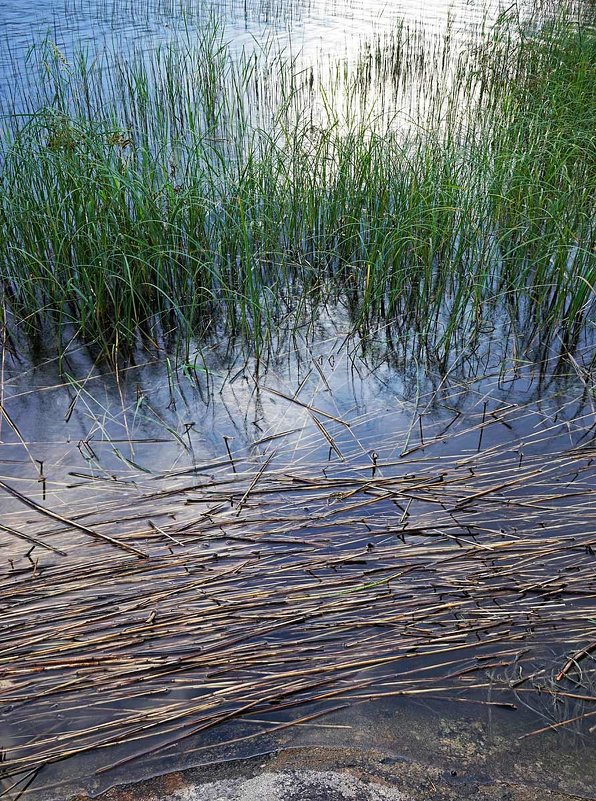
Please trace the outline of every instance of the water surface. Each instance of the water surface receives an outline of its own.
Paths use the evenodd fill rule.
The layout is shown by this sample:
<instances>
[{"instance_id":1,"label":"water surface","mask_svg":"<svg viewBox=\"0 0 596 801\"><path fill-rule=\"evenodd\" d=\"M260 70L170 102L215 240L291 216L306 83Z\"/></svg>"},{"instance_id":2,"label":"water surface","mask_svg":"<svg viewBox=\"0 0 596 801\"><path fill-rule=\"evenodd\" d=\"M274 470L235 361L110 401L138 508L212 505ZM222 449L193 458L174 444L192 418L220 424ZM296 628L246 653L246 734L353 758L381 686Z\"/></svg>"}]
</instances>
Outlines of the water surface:
<instances>
[{"instance_id":1,"label":"water surface","mask_svg":"<svg viewBox=\"0 0 596 801\"><path fill-rule=\"evenodd\" d=\"M556 357L540 364L490 338L443 369L429 361L401 363L381 330L362 343L339 321L316 336L285 340L266 363L231 348L207 346L192 356L146 352L115 372L75 343L61 362L2 354L2 417L0 421L0 480L12 490L1 493L0 564L2 631L0 739L11 774L33 770L32 797L63 798L67 789L100 789L122 779L204 760L240 756L283 745L342 738L405 754L412 739L423 741L429 715L448 741L456 742L456 708L465 703L464 724L503 742L570 719L561 741L551 732L545 750L564 754L573 770L593 738L584 706L595 693L592 655L557 679L568 658L593 641L594 414L590 347L585 346L563 367ZM23 3L3 1L0 6L4 42L0 58L0 98L7 108L29 78L29 48L47 36L69 62L80 47L92 56L149 52L164 43L190 39L214 13L236 51L274 44L317 64L333 58L348 61L403 22L428 42L449 26L461 47L510 4L343 2L125 2ZM336 709L327 729L305 720L290 729L288 722ZM320 668L321 683L304 679ZM529 746L528 765L540 756ZM407 90L418 103L416 83ZM258 714L242 704L255 701Z\"/></svg>"},{"instance_id":2,"label":"water surface","mask_svg":"<svg viewBox=\"0 0 596 801\"><path fill-rule=\"evenodd\" d=\"M116 782L198 762L243 756L293 743L365 743L395 753L410 753L426 726L461 751L454 737L461 716L482 726L482 737L502 751L505 742L571 719L556 744L573 764L592 739L581 696L593 694L592 657L561 683L554 681L570 651L578 652L590 638L594 555L590 546L595 486L592 461L594 421L589 395L573 370L485 362L475 375L395 369L382 348L333 337L283 351L266 366L239 356L229 362L209 352L193 365L159 359L111 373L75 351L63 366L5 364L1 479L38 507L3 494L2 572L5 639L2 730L9 760L50 758L31 787L32 797L59 798L65 787L102 789ZM94 531L144 553L143 559L95 538ZM45 663L31 694L29 674ZM63 521L44 519L43 508L59 514ZM58 759L69 746L75 749L71 760ZM255 697L256 712L241 709ZM535 759L534 739L524 759ZM570 778L565 769L552 786Z\"/></svg>"}]
</instances>

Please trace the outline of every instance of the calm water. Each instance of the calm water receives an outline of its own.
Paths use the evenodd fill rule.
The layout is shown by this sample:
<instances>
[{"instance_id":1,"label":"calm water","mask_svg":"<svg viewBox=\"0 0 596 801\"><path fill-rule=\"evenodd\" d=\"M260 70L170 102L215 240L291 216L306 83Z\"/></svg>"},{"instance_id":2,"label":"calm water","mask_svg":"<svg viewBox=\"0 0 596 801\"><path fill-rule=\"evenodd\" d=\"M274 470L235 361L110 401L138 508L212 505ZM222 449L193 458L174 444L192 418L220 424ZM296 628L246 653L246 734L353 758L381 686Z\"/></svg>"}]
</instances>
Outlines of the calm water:
<instances>
[{"instance_id":1,"label":"calm water","mask_svg":"<svg viewBox=\"0 0 596 801\"><path fill-rule=\"evenodd\" d=\"M204 21L215 16L225 30L226 39L233 47L255 49L271 43L293 54L299 54L313 61L321 57L350 58L355 55L360 44L377 34L390 31L399 23L405 23L432 33L442 32L450 24L455 41L464 41L481 27L492 22L512 5L502 0L424 0L408 0L401 2L346 0L179 0L155 0L151 2L103 0L66 0L62 2L43 0L24 4L18 0L1 0L0 5L0 100L4 106L13 97L16 85L26 80L31 70L30 51L33 44L47 38L69 59L80 50L93 56L109 52L123 54L132 49L149 51L162 44L180 39L191 42Z\"/></svg>"},{"instance_id":2,"label":"calm water","mask_svg":"<svg viewBox=\"0 0 596 801\"><path fill-rule=\"evenodd\" d=\"M388 30L401 20L420 23L431 28L442 29L450 19L458 33L495 18L512 4L474 0L448 2L444 0L408 0L400 2L345 0L184 0L154 0L148 3L137 0L67 0L63 2L45 0L24 4L16 0L4 0L0 5L0 22L11 52L21 56L39 36L51 36L59 46L69 50L75 45L86 44L93 52L115 42L144 43L149 47L170 39L178 33L198 25L213 14L225 25L231 39L245 43L271 35L287 41L294 49L323 47L326 51L348 52L360 38L381 30Z\"/></svg>"},{"instance_id":3,"label":"calm water","mask_svg":"<svg viewBox=\"0 0 596 801\"><path fill-rule=\"evenodd\" d=\"M364 350L355 342L331 337L284 350L266 366L209 352L194 366L149 359L114 376L74 351L61 375L55 363L36 366L4 362L0 478L40 505L146 549L151 557L137 578L126 573L131 559L43 517L17 500L0 495L1 523L64 550L59 556L0 531L4 641L12 645L4 656L0 734L11 758L56 735L95 740L94 726L123 725L127 716L164 715L215 700L204 688L214 677L193 660L185 670L160 678L160 662L194 652L202 641L239 634L251 644L230 653L234 660L248 658L244 669L215 671L222 681L277 681L276 672L286 670L286 648L306 670L324 660L366 660L371 650L390 656L397 629L382 630L373 616L390 614L392 605L382 592L354 612L358 626L339 645L325 616L268 632L267 615L279 615L278 593L310 581L308 592L320 592L317 563L347 558L342 579L384 575L438 558L436 580L447 582L444 598L457 605L466 582L493 583L474 556L457 573L442 572L441 559L467 558L468 536L460 544L413 535L404 552L392 532L405 510L388 501L350 513L350 495L314 491L306 495L293 489L292 480L345 482L418 476L423 485L440 471L472 484L466 492L481 491L511 474L515 485L463 519L480 533L479 548L490 547L495 538L534 539L518 557L523 582L560 582L561 571L581 586L579 595L523 595L503 613L490 596L469 614L513 628L514 638L503 654L498 640L469 641L453 655L438 643L425 655L344 674L342 681L364 682L363 694L390 691L397 681L437 682L452 657L458 669L477 671L479 655L491 669L470 675L496 682L496 696L447 678L448 697L463 695L479 706L427 697L355 704L313 724L283 729L288 713L267 707L255 719L239 719L173 744L166 725L123 744L86 753L43 769L26 797L58 800L74 788L100 790L113 784L211 760L238 758L280 747L313 744L376 748L394 755L510 777L517 771L538 771L542 785L582 792L596 781L585 758L594 743L587 727L571 726L571 734L519 741L516 737L582 711L573 700L554 707L549 696L517 694L506 682L536 673L548 688L552 671L589 637L590 549L595 471L588 461L572 462L575 448L591 448L595 418L585 387L570 370L557 375L554 361L543 372L510 362L491 366L490 354L445 377L426 369L397 369L380 344ZM449 509L429 502L422 493L406 509L413 526L449 526ZM198 579L207 575L214 596L229 605L229 623L204 630L200 620L211 602L195 589ZM426 578L415 573L398 582L394 604L429 604ZM130 686L109 677L129 665L146 666L147 678ZM242 598L273 591L271 609L254 618ZM26 677L48 647L58 656L30 689ZM143 625L156 609L160 624L153 635L128 642L128 631ZM294 718L335 707L333 702L312 701L289 712ZM243 509L234 505L255 480L265 491ZM593 661L584 661L580 692L592 693ZM536 558L542 538L558 550L553 560ZM96 639L97 667L85 661L86 639ZM494 699L515 705L515 711L484 705ZM251 662L252 648L267 652L256 665ZM327 568L323 578L331 586L339 574ZM512 570L506 556L494 573ZM529 476L515 490L516 472ZM537 767L553 747L547 769ZM526 610L537 627L527 630ZM330 615L331 626L349 624ZM94 682L112 687L98 693ZM468 617L455 618L456 630Z\"/></svg>"},{"instance_id":4,"label":"calm water","mask_svg":"<svg viewBox=\"0 0 596 801\"><path fill-rule=\"evenodd\" d=\"M504 362L487 352L477 353L447 376L414 361L405 371L379 340L366 349L334 330L313 341L287 344L266 367L210 349L190 364L145 355L115 376L74 347L61 368L54 362L33 365L3 354L0 430L0 478L27 497L68 518L82 520L135 542L137 520L175 532L204 509L203 491L228 481L249 489L261 469L270 465L277 482L294 475L323 480L374 476L377 462L384 478L454 469L486 452L479 490L494 480L491 470L526 469L525 464L544 464L592 441L595 415L581 364L590 360L590 349L577 355L578 368L558 373L554 361L541 372L510 357ZM358 2L354 0L172 1L30 2L0 0L0 103L10 102L16 83L27 86L30 48L46 36L69 58L81 48L92 54L149 50L181 37L191 40L203 21L216 14L234 48L255 48L272 41L307 59L352 58L362 43L404 22L432 37L450 25L459 43L511 6L509 2ZM5 643L14 637L22 660L32 660L55 622L76 613L77 604L103 598L117 610L144 600L152 592L162 591L164 619L179 619L179 609L198 609L191 572L182 573L182 561L201 563L206 554L235 569L245 553L234 538L198 536L167 551L159 537L147 542L158 568L144 583L105 577L60 595L61 567L91 573L109 551L94 543L86 564L87 537L49 522L18 500L1 493L0 521L14 531L46 538L69 554L66 561L5 531L0 533L0 584L11 597L1 596ZM419 709L394 701L356 708L336 720L339 730L302 728L222 750L213 743L254 732L254 723L233 724L117 772L95 775L96 769L129 756L144 745L142 737L114 750L96 751L42 771L36 784L102 788L115 781L200 761L247 754L263 748L312 742L370 745L417 757L410 731L423 740L434 724L434 736L456 742L453 707L428 701ZM52 735L79 731L171 703L195 703L202 698L201 675L183 673L177 685L147 684L133 700L114 688L114 698L98 699L88 685L80 696L60 689L62 679L80 681L75 667L59 660L49 674L28 685L9 654L0 677L0 745L14 753ZM376 571L395 567L386 551L386 529L397 513L388 502L375 517L340 518L335 528L309 528L302 518L298 551L291 526L282 532L290 541L262 543L269 581L295 561L355 552L354 571L359 571L363 550ZM560 475L549 474L504 510L484 507L474 523L514 538L517 525L535 524L540 512L536 492L553 499L545 514L559 536L585 538L594 483L593 467L577 478L567 465ZM571 643L579 649L590 627L584 607L576 620L569 600L569 618L534 640L524 669L560 664ZM539 725L553 709L520 704L512 724L502 710L467 715L464 726L481 725L480 736L502 742ZM586 730L565 743L561 774L570 789L589 739ZM398 516L417 513L427 526L443 524L448 511L419 498ZM266 514L305 514L303 497L289 490ZM150 659L163 642L150 640L125 652L125 659ZM570 571L587 569L590 543L582 551L561 554ZM316 520L334 512L335 495L309 499ZM245 536L258 537L259 507L247 509ZM435 657L408 660L408 671L438 670ZM578 494L558 516L559 490L574 484ZM173 490L183 499L155 508L154 493ZM251 569L237 581L250 590L259 590L260 573ZM259 639L259 648L298 635L292 631ZM414 578L402 591L418 599L427 590ZM535 765L542 750L529 745L523 759ZM181 634L181 648L194 648L194 630ZM236 519L228 514L221 525L238 535ZM336 645L323 641L321 658L330 658ZM63 789L47 791L47 798L64 798ZM368 645L353 635L362 657ZM266 725L285 719L272 712ZM559 598L547 596L545 604L556 607ZM148 600L141 624L153 608Z\"/></svg>"}]
</instances>

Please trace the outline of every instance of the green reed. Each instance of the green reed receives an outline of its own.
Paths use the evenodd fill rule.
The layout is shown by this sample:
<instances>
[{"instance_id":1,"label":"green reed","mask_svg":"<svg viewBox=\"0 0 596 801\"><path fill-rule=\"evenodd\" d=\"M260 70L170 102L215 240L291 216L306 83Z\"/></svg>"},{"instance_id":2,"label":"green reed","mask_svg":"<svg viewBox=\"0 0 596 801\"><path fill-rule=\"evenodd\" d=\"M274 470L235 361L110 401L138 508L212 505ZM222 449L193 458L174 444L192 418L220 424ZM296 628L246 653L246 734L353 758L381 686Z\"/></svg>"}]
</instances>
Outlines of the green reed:
<instances>
[{"instance_id":1,"label":"green reed","mask_svg":"<svg viewBox=\"0 0 596 801\"><path fill-rule=\"evenodd\" d=\"M211 336L237 337L258 354L272 342L281 325L294 328L341 307L362 333L381 324L402 342L417 341L443 366L491 325L549 347L554 340L571 350L590 324L596 278L594 251L596 40L593 27L564 19L533 27L505 17L490 33L479 32L474 43L456 52L449 33L437 40L406 26L362 45L358 58L350 63L334 58L309 64L267 44L253 52L234 53L215 19L184 43L92 63L81 55L71 63L48 41L34 52L39 78L31 95L22 94L5 116L1 151L0 248L3 321L17 341L50 341L61 351L74 336L109 354L124 353L140 343L174 341L182 345Z\"/></svg>"}]
</instances>

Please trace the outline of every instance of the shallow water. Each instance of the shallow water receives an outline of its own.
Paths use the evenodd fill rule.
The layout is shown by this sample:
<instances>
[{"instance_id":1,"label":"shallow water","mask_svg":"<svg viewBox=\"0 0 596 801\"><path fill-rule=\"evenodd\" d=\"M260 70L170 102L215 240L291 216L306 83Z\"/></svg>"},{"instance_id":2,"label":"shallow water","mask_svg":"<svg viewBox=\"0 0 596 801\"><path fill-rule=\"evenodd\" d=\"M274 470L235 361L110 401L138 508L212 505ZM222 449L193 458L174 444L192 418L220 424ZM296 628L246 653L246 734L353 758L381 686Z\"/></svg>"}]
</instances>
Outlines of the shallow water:
<instances>
[{"instance_id":1,"label":"shallow water","mask_svg":"<svg viewBox=\"0 0 596 801\"><path fill-rule=\"evenodd\" d=\"M381 341L367 345L330 333L326 339L286 342L267 363L239 354L227 356L217 347L205 347L189 360L145 352L133 363L120 368L116 375L108 365L89 361L84 346L73 349L58 368L57 360L34 363L4 355L2 403L14 426L6 419L1 420L3 474L23 481L23 491L40 495L38 478L42 463L47 493L76 499L85 482L68 479L77 470L124 479L144 473L161 478L183 473L210 462L229 471L229 458L251 465L274 450L277 464L296 466L338 462L369 469L373 452L378 462L392 463L427 443L418 454L435 458L462 456L480 449L522 447L529 456L574 446L576 434L582 442L590 441L593 413L588 386L569 365L561 367L555 356L547 364L524 363L513 356L500 362L501 351L487 339L485 350L446 373L413 359L406 370L392 363L392 357ZM313 410L321 410L340 455L313 422ZM587 344L576 355L577 371L588 370L593 348ZM481 437L471 424L479 415L497 424L485 426ZM513 418L504 425L494 410L514 410ZM448 424L449 436L433 439Z\"/></svg>"},{"instance_id":2,"label":"shallow water","mask_svg":"<svg viewBox=\"0 0 596 801\"><path fill-rule=\"evenodd\" d=\"M108 53L148 52L168 43L179 41L192 45L198 38L198 32L209 19L216 19L233 51L271 49L304 59L305 65L314 64L321 58L353 60L363 42L373 43L375 36L391 33L402 23L429 36L443 34L449 25L453 42L463 43L494 23L501 13L511 11L511 4L500 0L456 0L452 2L409 0L401 2L346 0L192 0L154 0L148 3L132 0L118 4L110 0L40 0L25 5L19 0L4 0L0 4L0 107L6 114L23 108L27 92L33 91L35 81L28 83L34 72L31 48L43 40L51 41L69 63L80 50L93 58Z\"/></svg>"},{"instance_id":3,"label":"shallow water","mask_svg":"<svg viewBox=\"0 0 596 801\"><path fill-rule=\"evenodd\" d=\"M236 758L292 744L329 743L378 747L394 754L413 753L425 740L425 727L459 755L462 744L447 745L459 725L482 727L482 737L502 750L507 741L586 711L573 695L554 705L549 689L569 650L578 650L589 640L592 556L589 548L595 478L590 462L595 420L590 398L574 370L556 373L554 361L542 369L483 361L463 374L435 375L430 368L407 372L391 366L383 349L331 337L283 352L267 366L206 352L195 368L161 359L111 374L76 351L67 360L68 381L54 365L5 364L0 478L37 504L143 550L151 557L137 573L136 560L66 525L60 525L3 493L0 499L6 531L0 534L5 636L3 738L10 759L35 752L41 740L70 733L74 747L95 742L98 724L126 733L125 717L192 714L215 699L207 689L219 674L230 694L216 715L239 704L234 687L250 677L246 693L286 674L288 649L302 669L340 663L352 654L358 670L343 668L328 689L353 686L347 713L344 699L310 697L308 689L297 708L260 707L257 714L174 740L164 721L143 735L45 767L31 787L31 797L60 799L67 788L100 790L117 782L212 759ZM442 608L442 627L491 623L479 641L462 639L454 654L435 637L428 649L392 657L397 629L380 624L395 604ZM314 603L321 586L369 586L397 571L411 571L388 597L374 588L366 605L338 615L321 609L305 626L283 618L283 609L303 582ZM561 772L566 788L592 738L589 720L570 724L552 742L566 768ZM234 667L205 674L195 655L224 637ZM414 491L397 502L374 494L396 481L434 487L441 472L456 490ZM449 504L491 488L487 503L456 514L458 528L452 529L441 498ZM466 611L456 625L448 610L476 583L480 606ZM501 571L515 583L517 561L521 586L547 588L509 602ZM33 696L25 680L46 649L54 667L39 676ZM593 661L587 658L579 681L563 688L592 694ZM221 629L219 608L195 592L206 576L213 595L231 616ZM506 547L492 575L482 553L496 542ZM128 665L144 679L122 684L109 676ZM339 707L336 717L310 720L288 730L285 723ZM533 739L514 751L530 765L538 753ZM518 679L534 676L543 694L516 689ZM65 555L20 540L14 532L35 536ZM156 633L136 639L135 627L151 625L157 613ZM261 591L271 598L262 609L250 598ZM191 661L171 675L170 657ZM440 566L443 559L462 561L455 573ZM235 635L254 643L247 648L233 646ZM503 612L489 599L493 589L504 605ZM492 640L491 624L509 641ZM403 547L394 533L406 523ZM360 509L362 481L368 498ZM279 685L269 695L284 698Z\"/></svg>"},{"instance_id":4,"label":"shallow water","mask_svg":"<svg viewBox=\"0 0 596 801\"><path fill-rule=\"evenodd\" d=\"M354 741L402 754L425 741L429 715L460 754L473 746L471 738L455 737L458 725L494 730L499 743L576 715L594 691L594 663L590 655L563 685L568 695L553 702L553 675L592 638L593 576L594 413L588 348L560 371L556 359L540 368L518 355L494 353L490 342L446 371L412 359L406 369L380 336L367 345L344 337L336 328L317 338L287 342L267 364L210 347L188 361L146 353L116 374L75 345L61 364L2 356L2 416L0 420L0 479L22 496L0 493L0 561L2 642L11 644L2 656L0 741L8 762L50 747L54 736L90 750L43 768L31 788L30 797L64 798L65 787L100 790L117 781L203 760L242 756L280 745ZM308 58L352 57L363 40L405 21L432 36L451 22L455 37L464 40L511 4L420 2L174 2L23 3L2 1L0 19L5 39L0 56L0 102L10 102L17 78L26 83L30 45L47 35L68 58L81 46L92 52L146 50L192 33L214 11L234 47L254 48L270 40ZM275 729L292 718L319 713L335 704L306 694L300 707L267 709L173 744L168 750L167 714L178 716L203 703L219 680L225 701L211 712L239 711L232 679L256 687L279 681L271 695L279 705L288 648L301 670L340 662L355 647L357 668L344 667L336 686L352 686L350 709L337 710L334 722ZM385 615L407 603L422 606L437 595L444 626L460 648L445 689L436 690L450 653L436 637L426 651L392 656L397 628ZM265 624L293 605L300 584L315 606L322 586L365 589L370 595L364 607L290 623L270 631ZM588 719L565 726L567 736L527 750L526 765L535 765L541 748L564 753L567 787L593 737ZM204 643L227 639L227 626L211 604L231 609L229 628L259 651L256 667L242 648L228 650L233 669L217 664L205 675L199 655ZM502 612L488 595L459 619L450 609L473 595L473 580L484 591L495 585L505 598ZM136 573L137 562L72 524L72 520L151 556ZM506 655L486 632L474 635L477 620L514 639ZM196 658L187 671L159 673L172 654ZM398 568L408 571L385 598L376 585ZM128 742L98 749L98 725ZM517 689L515 682L535 675L545 697ZM244 608L260 591L271 593L271 606ZM128 667L140 677L133 692L117 675ZM365 665L371 642L388 664ZM140 725L152 715L159 719L150 734L128 729ZM519 561L519 586L498 584L500 572L513 578ZM469 511L465 502L487 492L490 500ZM102 774L96 771L142 752L141 757ZM497 540L503 559L491 562L485 554ZM215 598L195 592L206 574ZM455 484L443 497L437 488L443 474ZM457 571L441 573L442 559L457 560ZM389 693L413 689L422 694L397 699ZM406 484L404 498L382 492ZM352 512L364 485L366 504ZM460 695L471 704L458 719ZM492 707L494 696L517 708ZM464 676L482 676L478 688ZM37 672L49 652L52 663ZM479 655L490 667L478 670ZM318 637L311 653L307 637Z\"/></svg>"},{"instance_id":5,"label":"shallow water","mask_svg":"<svg viewBox=\"0 0 596 801\"><path fill-rule=\"evenodd\" d=\"M72 52L73 45L86 44L93 52L99 52L108 45L144 42L149 47L168 40L214 15L225 25L229 39L246 43L272 35L287 42L296 50L305 47L314 50L321 47L342 54L348 52L361 37L394 27L399 20L419 22L431 28L442 29L451 19L459 32L495 18L511 4L480 0L458 0L454 2L409 0L391 3L380 0L365 2L354 0L291 0L154 0L148 3L132 0L116 3L105 0L67 0L62 3L51 0L40 0L24 5L18 0L4 0L0 5L0 21L12 54L24 54L35 40L46 35L51 37L59 47Z\"/></svg>"}]
</instances>

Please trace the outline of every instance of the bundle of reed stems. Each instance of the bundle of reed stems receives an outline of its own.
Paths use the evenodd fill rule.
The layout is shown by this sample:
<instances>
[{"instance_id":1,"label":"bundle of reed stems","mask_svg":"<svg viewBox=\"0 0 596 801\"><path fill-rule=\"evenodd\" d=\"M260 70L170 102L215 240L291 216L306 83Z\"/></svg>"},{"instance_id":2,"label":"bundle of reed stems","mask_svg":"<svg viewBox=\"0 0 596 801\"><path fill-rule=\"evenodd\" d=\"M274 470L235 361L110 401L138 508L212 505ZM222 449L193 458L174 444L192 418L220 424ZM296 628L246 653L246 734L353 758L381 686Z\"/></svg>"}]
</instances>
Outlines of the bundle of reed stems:
<instances>
[{"instance_id":1,"label":"bundle of reed stems","mask_svg":"<svg viewBox=\"0 0 596 801\"><path fill-rule=\"evenodd\" d=\"M11 734L0 769L4 777L31 777L46 764L124 743L128 750L103 770L203 734L207 750L211 732L236 719L252 721L256 730L239 738L249 740L353 703L385 698L447 698L514 709L540 698L556 700L545 714L546 722L526 735L577 726L589 729L594 720L594 600L596 596L593 416L577 420L564 448L558 423L530 430L523 441L490 437L495 429L511 431L529 408L504 402L451 423L427 427L405 445L403 436L391 442L395 458L379 457L356 440L354 422L275 390L279 402L300 405L316 422L314 436L329 446L330 460L318 465L294 452L291 462L283 459L283 433L248 457L228 459L156 475L140 473L125 481L76 473L96 494L63 508L25 496L7 479L0 487L24 508L0 525L0 542L17 553L28 549L26 568L13 559L4 571L1 601L0 708L4 730ZM457 455L431 456L428 449L461 440Z\"/></svg>"}]
</instances>

